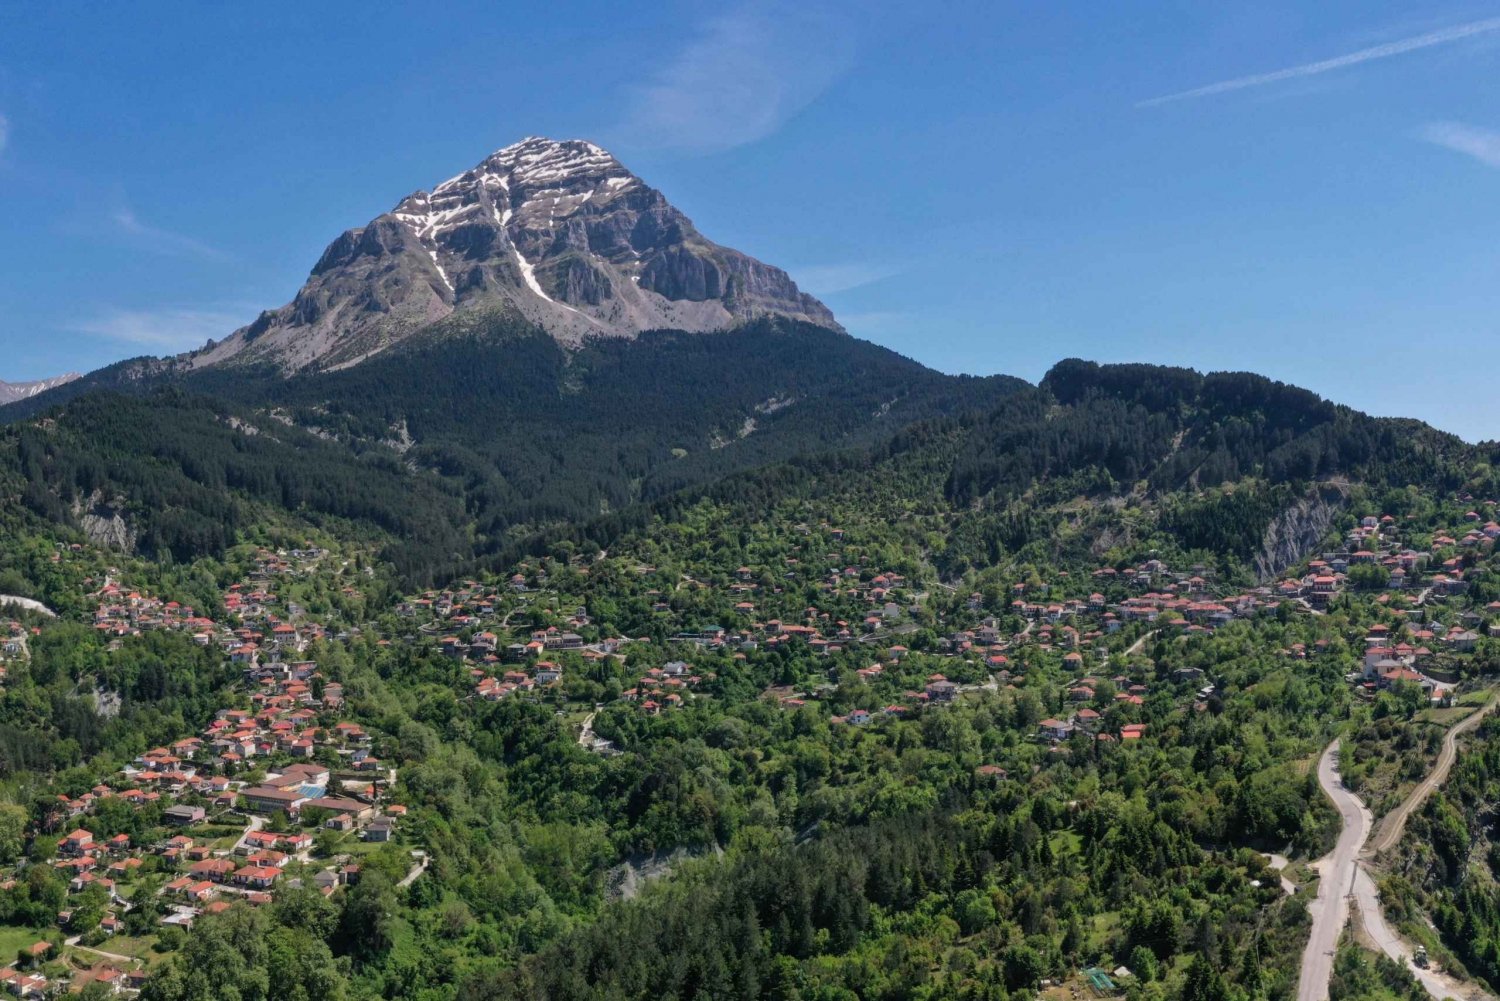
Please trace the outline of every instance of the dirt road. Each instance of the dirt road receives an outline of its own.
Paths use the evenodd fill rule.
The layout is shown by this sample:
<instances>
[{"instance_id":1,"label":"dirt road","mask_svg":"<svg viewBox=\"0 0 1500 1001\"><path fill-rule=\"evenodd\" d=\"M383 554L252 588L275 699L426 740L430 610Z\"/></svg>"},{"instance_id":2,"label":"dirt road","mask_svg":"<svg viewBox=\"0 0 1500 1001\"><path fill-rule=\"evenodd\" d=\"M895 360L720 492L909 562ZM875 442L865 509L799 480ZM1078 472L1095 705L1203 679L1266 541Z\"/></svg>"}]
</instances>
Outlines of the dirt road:
<instances>
[{"instance_id":1,"label":"dirt road","mask_svg":"<svg viewBox=\"0 0 1500 1001\"><path fill-rule=\"evenodd\" d=\"M405 876L396 884L399 889L409 886L425 872L430 862L430 857L424 850L413 850L414 864Z\"/></svg>"},{"instance_id":2,"label":"dirt road","mask_svg":"<svg viewBox=\"0 0 1500 1001\"><path fill-rule=\"evenodd\" d=\"M1136 653L1151 639L1156 636L1159 630L1151 630L1140 637L1124 651L1124 655L1128 657Z\"/></svg>"},{"instance_id":3,"label":"dirt road","mask_svg":"<svg viewBox=\"0 0 1500 1001\"><path fill-rule=\"evenodd\" d=\"M1482 707L1449 729L1443 739L1437 761L1428 776L1419 783L1400 805L1383 818L1366 852L1367 857L1373 857L1387 851L1399 842L1408 818L1446 779L1456 758L1457 740L1465 733L1475 728L1497 703L1493 699Z\"/></svg>"}]
</instances>

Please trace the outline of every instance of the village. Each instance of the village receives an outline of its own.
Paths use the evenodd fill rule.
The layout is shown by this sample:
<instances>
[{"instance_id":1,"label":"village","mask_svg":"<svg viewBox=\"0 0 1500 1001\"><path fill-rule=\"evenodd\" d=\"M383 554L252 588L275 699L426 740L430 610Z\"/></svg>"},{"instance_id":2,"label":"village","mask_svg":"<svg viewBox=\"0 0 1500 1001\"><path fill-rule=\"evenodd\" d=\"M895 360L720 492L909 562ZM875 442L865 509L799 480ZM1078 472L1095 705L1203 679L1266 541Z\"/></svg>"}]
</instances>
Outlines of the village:
<instances>
[{"instance_id":1,"label":"village","mask_svg":"<svg viewBox=\"0 0 1500 1001\"><path fill-rule=\"evenodd\" d=\"M1045 678L1051 714L1037 720L1032 738L1058 757L1085 743L1131 745L1150 737L1142 710L1165 680L1187 711L1205 712L1217 690L1203 669L1149 662L1153 644L1208 635L1239 622L1289 614L1316 623L1342 599L1358 597L1369 621L1356 635L1330 635L1280 651L1293 661L1325 656L1336 647L1357 649L1358 665L1347 677L1359 699L1395 686L1416 686L1432 706L1446 706L1483 638L1500 636L1500 600L1474 607L1466 583L1469 568L1492 556L1500 530L1487 501L1427 539L1391 515L1363 515L1343 543L1257 587L1227 587L1203 564L1175 567L1160 559L1013 582L1004 594L961 593L907 571L864 564L841 530L831 528L778 562L715 576L708 567L665 574L648 562L613 556L638 592L638 614L600 622L589 578L605 572L600 561L528 562L507 578L422 592L395 606L398 630L377 642L415 644L458 666L469 700L543 700L570 714L585 748L605 755L619 750L589 727L606 697L650 717L714 698L720 670L783 649L807 668L762 695L787 712L819 706L834 726L862 727L950 705L974 693L1032 690ZM93 629L112 642L154 631L179 632L234 667L238 694L203 730L141 754L84 792L58 796L37 833L57 838L55 856L44 863L66 889L55 916L58 935L29 943L0 977L14 995L34 998L95 980L118 992L137 988L145 974L141 952L112 951L110 941L140 940L241 903L264 907L289 887L330 895L358 882L366 853L400 841L407 809L399 800L397 769L381 759L382 737L347 717L344 687L303 654L314 644L370 632L372 625L311 614L279 586L326 571L331 554L312 548L256 552L248 573L222 589L222 622L124 583L112 572L95 578ZM7 619L0 664L23 662L36 627ZM33 879L24 864L0 884L8 892ZM425 867L425 852L407 843L411 880ZM1004 778L1004 768L983 764L982 777ZM133 833L119 830L122 807L133 819ZM807 550L827 546L819 571Z\"/></svg>"},{"instance_id":2,"label":"village","mask_svg":"<svg viewBox=\"0 0 1500 1001\"><path fill-rule=\"evenodd\" d=\"M398 772L377 758L371 733L342 717L343 686L324 677L314 662L299 657L310 643L327 637L326 627L274 593L274 580L314 573L325 552L309 548L288 553L259 552L251 574L226 589L223 600L228 621L218 624L190 607L126 587L106 573L95 594L94 629L112 640L153 631L185 632L197 646L211 648L240 673L240 706L222 709L201 733L149 750L85 792L57 796L36 833L56 839L55 857L46 863L65 887L66 897L56 915L58 936L28 944L0 979L19 998L52 996L63 977L72 991L97 981L115 992L137 989L146 976L141 949L123 955L113 941L146 941L160 928L190 928L199 915L217 913L240 901L256 907L271 904L282 888L310 888L326 896L359 881L362 855L393 841L407 808L391 799ZM22 871L0 881L0 892L13 891L31 877ZM11 623L16 642L6 656L25 658L24 631ZM424 854L412 854L412 879L422 870ZM136 833L116 832L125 816ZM71 965L56 961L64 952L76 957Z\"/></svg>"},{"instance_id":3,"label":"village","mask_svg":"<svg viewBox=\"0 0 1500 1001\"><path fill-rule=\"evenodd\" d=\"M526 567L503 583L424 593L400 607L446 655L468 666L474 698L492 701L515 697L564 699L567 666L650 664L625 682L615 697L653 715L685 706L713 675L687 660L693 650L738 658L788 645L843 664L849 654L872 657L843 681L880 700L830 716L834 724L860 725L950 703L968 691L1017 689L1027 671L1046 665L1060 674L1066 713L1039 721L1035 737L1060 752L1075 733L1103 742L1138 742L1147 728L1132 713L1152 691L1146 672L1109 670L1111 663L1128 663L1154 640L1210 635L1234 622L1287 614L1318 617L1343 596L1366 598L1382 618L1361 635L1344 637L1360 649L1360 667L1348 677L1363 699L1399 683L1417 685L1434 707L1450 703L1462 662L1483 635L1500 636L1500 601L1466 608L1465 568L1493 553L1500 523L1473 510L1414 547L1413 533L1391 515L1362 515L1337 550L1323 552L1270 581L1253 587L1225 588L1204 564L1175 568L1154 557L1135 565L1098 567L1085 578L1060 571L1051 579L1012 583L1006 607L990 613L980 592L932 613L932 589L893 570L841 563L846 533L823 526L829 569L814 575L802 555L784 557L781 567L743 566L716 585L707 569L662 579L651 564L631 563L628 572L649 584L640 594L652 615L668 623L657 639L600 634L587 608L587 566L564 593L538 564ZM824 676L766 690L766 695L788 710L799 709L839 688L839 669L831 667ZM685 618L673 601L686 591L695 603L725 610L721 625L703 626ZM1175 682L1198 680L1189 703L1201 712L1215 688L1198 668L1174 671ZM560 608L555 624L519 630L512 624L527 608ZM810 577L819 603L792 609L793 580ZM1318 656L1330 649L1331 637L1282 651L1290 659ZM919 621L936 633L937 641L917 651L901 641L918 633ZM775 608L779 617L758 617L762 608ZM590 746L608 753L608 742L595 739ZM1494 502L1474 505L1493 512Z\"/></svg>"}]
</instances>

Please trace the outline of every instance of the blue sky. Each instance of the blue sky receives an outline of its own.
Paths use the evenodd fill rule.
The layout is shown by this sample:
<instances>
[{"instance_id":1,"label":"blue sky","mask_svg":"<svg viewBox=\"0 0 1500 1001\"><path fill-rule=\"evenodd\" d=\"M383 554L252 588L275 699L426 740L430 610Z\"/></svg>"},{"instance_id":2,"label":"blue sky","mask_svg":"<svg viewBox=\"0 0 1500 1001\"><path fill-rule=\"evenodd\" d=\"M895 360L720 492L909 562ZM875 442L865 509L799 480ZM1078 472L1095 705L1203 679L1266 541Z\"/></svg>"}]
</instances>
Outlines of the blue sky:
<instances>
[{"instance_id":1,"label":"blue sky","mask_svg":"<svg viewBox=\"0 0 1500 1001\"><path fill-rule=\"evenodd\" d=\"M1493 392L1500 308L1500 3L1123 3L820 3L725 5L690 3L259 3L17 4L0 10L0 379L17 380L196 346L291 298L325 245L337 235L528 134L595 139L669 197L712 238L782 266L829 303L851 331L946 371L1007 372L1033 380L1066 355L1259 371L1376 413L1416 416L1471 439L1500 438L1500 395Z\"/></svg>"}]
</instances>

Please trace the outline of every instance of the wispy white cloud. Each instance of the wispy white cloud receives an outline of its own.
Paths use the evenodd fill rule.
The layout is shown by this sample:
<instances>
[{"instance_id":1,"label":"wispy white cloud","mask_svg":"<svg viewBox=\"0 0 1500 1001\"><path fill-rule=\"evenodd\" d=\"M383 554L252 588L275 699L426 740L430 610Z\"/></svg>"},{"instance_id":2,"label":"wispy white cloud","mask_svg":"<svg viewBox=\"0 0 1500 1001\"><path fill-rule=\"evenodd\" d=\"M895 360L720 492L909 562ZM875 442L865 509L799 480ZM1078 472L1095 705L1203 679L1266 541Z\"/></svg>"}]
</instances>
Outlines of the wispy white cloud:
<instances>
[{"instance_id":1,"label":"wispy white cloud","mask_svg":"<svg viewBox=\"0 0 1500 1001\"><path fill-rule=\"evenodd\" d=\"M1428 142L1472 157L1489 166L1500 168L1500 132L1455 122L1438 122L1429 124L1421 131L1421 138Z\"/></svg>"},{"instance_id":2,"label":"wispy white cloud","mask_svg":"<svg viewBox=\"0 0 1500 1001\"><path fill-rule=\"evenodd\" d=\"M80 332L157 351L178 352L202 347L209 339L220 340L247 322L244 313L223 308L164 307L149 309L109 309L88 320L76 324L75 329Z\"/></svg>"},{"instance_id":3,"label":"wispy white cloud","mask_svg":"<svg viewBox=\"0 0 1500 1001\"><path fill-rule=\"evenodd\" d=\"M210 260L226 260L229 255L219 249L196 238L151 225L139 219L130 207L121 207L110 213L109 219L118 232L128 237L135 243L156 253L183 256L192 256Z\"/></svg>"},{"instance_id":4,"label":"wispy white cloud","mask_svg":"<svg viewBox=\"0 0 1500 1001\"><path fill-rule=\"evenodd\" d=\"M697 36L650 79L630 91L627 112L616 130L625 144L654 148L703 152L727 149L764 139L818 97L850 64L852 53L851 33L837 20L806 5L777 4L742 7L707 21Z\"/></svg>"},{"instance_id":5,"label":"wispy white cloud","mask_svg":"<svg viewBox=\"0 0 1500 1001\"><path fill-rule=\"evenodd\" d=\"M831 295L859 288L898 274L895 269L860 263L811 266L793 269L793 276L801 290L817 295Z\"/></svg>"},{"instance_id":6,"label":"wispy white cloud","mask_svg":"<svg viewBox=\"0 0 1500 1001\"><path fill-rule=\"evenodd\" d=\"M1313 76L1369 62L1449 43L1500 30L1500 18L1489 18L1406 38L1323 60L1264 73L1227 80L1197 88L1140 101L1135 107L1146 108L1183 100L1206 97L1289 80Z\"/></svg>"}]
</instances>

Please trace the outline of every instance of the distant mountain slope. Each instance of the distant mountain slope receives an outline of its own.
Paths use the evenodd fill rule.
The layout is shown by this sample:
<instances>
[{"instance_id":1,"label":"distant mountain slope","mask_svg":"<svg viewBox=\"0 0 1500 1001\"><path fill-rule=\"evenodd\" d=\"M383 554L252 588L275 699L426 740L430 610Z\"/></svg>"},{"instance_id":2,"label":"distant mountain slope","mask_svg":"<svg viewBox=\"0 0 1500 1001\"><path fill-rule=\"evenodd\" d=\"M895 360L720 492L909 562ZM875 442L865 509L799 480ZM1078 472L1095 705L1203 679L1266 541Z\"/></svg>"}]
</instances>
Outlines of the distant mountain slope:
<instances>
[{"instance_id":1,"label":"distant mountain slope","mask_svg":"<svg viewBox=\"0 0 1500 1001\"><path fill-rule=\"evenodd\" d=\"M100 391L138 393L179 379L191 369L172 358L139 356L122 360L73 378L57 381L38 391L9 401L0 401L0 425L34 416L89 393Z\"/></svg>"},{"instance_id":2,"label":"distant mountain slope","mask_svg":"<svg viewBox=\"0 0 1500 1001\"><path fill-rule=\"evenodd\" d=\"M975 429L949 480L948 493L958 504L995 503L1040 489L1060 497L1097 488L1132 491L1138 483L1153 492L1206 488L1252 476L1275 483L1313 480L1339 475L1378 481L1424 483L1452 468L1451 458L1473 451L1457 438L1418 422L1375 418L1320 398L1312 392L1249 373L1198 373L1189 369L1147 365L1103 365L1072 359L1058 363L1041 381L1042 401L1011 400ZM1043 401L1063 406L1060 412L1045 410ZM1094 477L1094 481L1073 481L1080 473Z\"/></svg>"},{"instance_id":3,"label":"distant mountain slope","mask_svg":"<svg viewBox=\"0 0 1500 1001\"><path fill-rule=\"evenodd\" d=\"M1104 365L1070 359L1055 366L1037 387L1020 388L986 411L914 422L869 448L811 455L722 477L701 491L752 524L757 513L793 496L839 505L862 504L937 516L947 527L931 537L933 564L954 580L968 570L1015 562L1094 565L1111 549L1158 543L1265 579L1323 544L1356 495L1363 492L1374 505L1466 489L1484 496L1500 495L1500 452L1494 444L1474 446L1414 420L1375 418L1324 400L1313 393L1248 373L1211 373L1148 365ZM640 511L569 526L568 539L608 547L619 533L641 530L658 517L670 522L695 495L687 492ZM512 557L541 551L554 541L543 536L509 552Z\"/></svg>"},{"instance_id":4,"label":"distant mountain slope","mask_svg":"<svg viewBox=\"0 0 1500 1001\"><path fill-rule=\"evenodd\" d=\"M93 387L68 400L65 386L45 412L37 400L4 413L9 420L47 425L55 462L16 457L34 509L71 522L103 483L139 520L133 536L176 551L212 551L223 544L217 533L150 533L149 525L169 518L146 500L156 461L178 460L182 475L208 489L242 493L259 479L242 482L218 472L224 450L315 447L335 476L364 462L444 484L443 491L462 498L464 511L433 510L432 520L466 540L456 548L442 531L402 540L389 550L408 575L422 579L495 551L524 534L629 508L733 473L805 455L871 444L916 421L981 414L1027 384L1014 378L948 377L874 345L818 325L764 318L712 338L678 331L650 331L635 339L601 338L567 349L548 333L509 314L473 312L442 322L425 336L348 369L286 376L274 364L218 366L195 370L140 361L95 374ZM89 458L100 440L135 440L140 454L113 453L108 463ZM263 431L248 442L223 430L230 417ZM368 519L387 527L406 523L383 509ZM168 401L171 420L152 417L157 401ZM170 403L179 398L197 401L190 408ZM92 472L57 474L55 467Z\"/></svg>"},{"instance_id":5,"label":"distant mountain slope","mask_svg":"<svg viewBox=\"0 0 1500 1001\"><path fill-rule=\"evenodd\" d=\"M493 154L473 169L402 200L391 212L342 235L329 246L294 300L188 359L196 367L233 362L269 362L284 370L335 369L361 362L451 314L477 308L510 310L568 344L599 336L631 336L647 329L718 330L761 316L782 316L837 328L832 313L780 270L702 237L690 220L604 150L589 142L530 138Z\"/></svg>"},{"instance_id":6,"label":"distant mountain slope","mask_svg":"<svg viewBox=\"0 0 1500 1001\"><path fill-rule=\"evenodd\" d=\"M68 373L60 376L34 381L18 383L8 383L0 380L0 406L30 399L81 378L80 373Z\"/></svg>"},{"instance_id":7,"label":"distant mountain slope","mask_svg":"<svg viewBox=\"0 0 1500 1001\"><path fill-rule=\"evenodd\" d=\"M295 427L253 417L222 403L165 389L146 397L90 392L40 420L19 422L0 429L0 524L25 514L78 528L99 543L179 561L216 553L237 541L237 534L287 522L309 522L377 544L390 543L386 555L412 569L418 557L447 565L468 554L462 498L434 476L412 474L390 452L359 453Z\"/></svg>"},{"instance_id":8,"label":"distant mountain slope","mask_svg":"<svg viewBox=\"0 0 1500 1001\"><path fill-rule=\"evenodd\" d=\"M1263 577L1297 561L1321 541L1354 487L1382 493L1412 485L1425 492L1446 493L1462 487L1472 470L1493 459L1493 446L1472 446L1417 421L1377 418L1331 403L1306 390L1249 373L1211 373L1149 365L1099 365L1074 359L1059 363L1043 378L1036 395L1018 394L969 429L955 449L943 491L952 504L973 512L948 556L948 570L983 564L1000 554L1046 538L1101 549L1129 538L1143 527L1131 521L1149 510L1151 528L1171 535L1183 547L1241 561Z\"/></svg>"},{"instance_id":9,"label":"distant mountain slope","mask_svg":"<svg viewBox=\"0 0 1500 1001\"><path fill-rule=\"evenodd\" d=\"M594 340L570 348L512 314L474 312L440 322L430 333L352 368L287 376L274 364L199 368L134 364L96 375L98 386L45 415L50 434L0 460L14 470L31 509L75 523L99 500L135 511L131 539L182 555L215 551L227 537L157 501L151 484L174 467L198 488L190 510L231 506L203 498L223 492L298 511L307 508L300 488L268 492L261 479L218 472L239 467L219 454L250 446L222 429L231 419L274 431L264 462L306 468L300 455L313 445L335 481L358 493L366 463L378 501L362 513L330 499L310 511L365 520L388 534L387 554L411 581L433 580L475 561L492 562L561 536L598 542L704 493L770 500L785 491L892 493L950 512L950 531L932 558L946 574L991 564L1036 545L1088 554L1150 532L1270 575L1322 541L1353 489L1452 491L1499 456L1413 421L1374 418L1252 374L1064 361L1035 388L1015 379L948 377L870 344L812 324L766 319L708 338L676 330ZM111 405L102 385L153 395L147 404ZM391 501L407 477L425 499L405 507ZM99 442L135 441L101 462ZM169 403L184 392L201 401L191 408ZM168 400L167 421L152 409Z\"/></svg>"}]
</instances>

